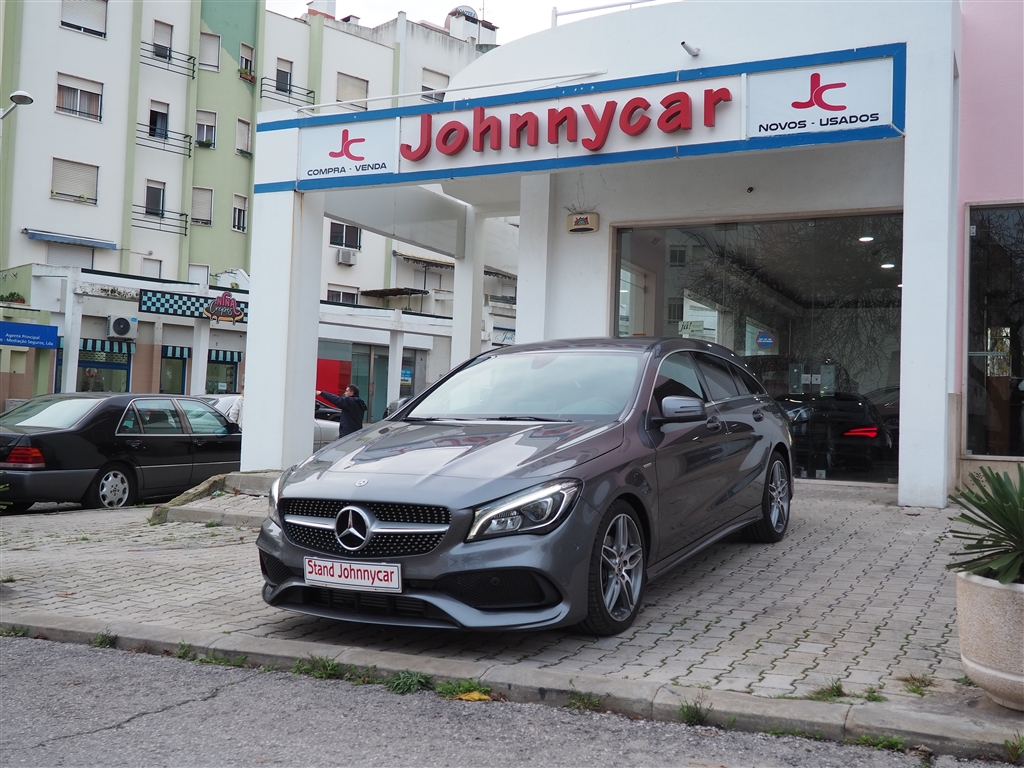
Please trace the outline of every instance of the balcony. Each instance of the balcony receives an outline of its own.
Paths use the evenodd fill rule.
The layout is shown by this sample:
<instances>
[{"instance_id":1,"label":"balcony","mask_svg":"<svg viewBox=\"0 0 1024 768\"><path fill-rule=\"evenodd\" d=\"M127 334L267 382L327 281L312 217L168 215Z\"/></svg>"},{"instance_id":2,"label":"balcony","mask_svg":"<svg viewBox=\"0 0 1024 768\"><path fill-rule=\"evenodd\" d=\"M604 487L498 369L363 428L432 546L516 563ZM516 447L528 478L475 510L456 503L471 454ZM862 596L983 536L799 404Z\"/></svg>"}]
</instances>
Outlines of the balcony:
<instances>
[{"instance_id":1,"label":"balcony","mask_svg":"<svg viewBox=\"0 0 1024 768\"><path fill-rule=\"evenodd\" d=\"M131 227L159 231L183 236L187 235L188 222L189 218L188 214L161 209L156 210L144 204L134 204L132 208Z\"/></svg>"},{"instance_id":2,"label":"balcony","mask_svg":"<svg viewBox=\"0 0 1024 768\"><path fill-rule=\"evenodd\" d=\"M150 66L183 75L195 79L196 57L175 51L166 46L147 42L141 42L141 63Z\"/></svg>"},{"instance_id":3,"label":"balcony","mask_svg":"<svg viewBox=\"0 0 1024 768\"><path fill-rule=\"evenodd\" d=\"M136 144L142 146L191 157L192 153L193 137L188 134L172 131L163 128L142 123L138 123L136 133Z\"/></svg>"},{"instance_id":4,"label":"balcony","mask_svg":"<svg viewBox=\"0 0 1024 768\"><path fill-rule=\"evenodd\" d=\"M315 103L315 91L299 87L289 83L285 84L272 77L263 77L261 81L260 93L261 97L286 103L295 106L307 106Z\"/></svg>"}]
</instances>

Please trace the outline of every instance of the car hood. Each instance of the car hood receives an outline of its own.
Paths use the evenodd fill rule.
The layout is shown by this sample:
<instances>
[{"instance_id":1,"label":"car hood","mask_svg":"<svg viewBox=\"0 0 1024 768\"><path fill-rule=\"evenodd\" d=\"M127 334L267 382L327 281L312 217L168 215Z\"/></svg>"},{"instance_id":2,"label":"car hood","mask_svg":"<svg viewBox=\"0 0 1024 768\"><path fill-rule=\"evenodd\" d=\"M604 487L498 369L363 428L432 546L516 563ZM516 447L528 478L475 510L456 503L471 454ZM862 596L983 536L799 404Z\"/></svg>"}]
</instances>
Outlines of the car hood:
<instances>
[{"instance_id":1,"label":"car hood","mask_svg":"<svg viewBox=\"0 0 1024 768\"><path fill-rule=\"evenodd\" d=\"M525 425L521 422L477 422L385 422L344 438L323 449L290 471L283 482L282 495L325 497L341 491L346 498L353 495L353 479L366 480L379 491L380 483L372 480L376 476L402 496L423 492L432 495L454 485L465 491L498 481L498 485L520 486L533 479L540 481L549 476L571 474L575 468L622 445L624 429L622 423L549 423Z\"/></svg>"}]
</instances>

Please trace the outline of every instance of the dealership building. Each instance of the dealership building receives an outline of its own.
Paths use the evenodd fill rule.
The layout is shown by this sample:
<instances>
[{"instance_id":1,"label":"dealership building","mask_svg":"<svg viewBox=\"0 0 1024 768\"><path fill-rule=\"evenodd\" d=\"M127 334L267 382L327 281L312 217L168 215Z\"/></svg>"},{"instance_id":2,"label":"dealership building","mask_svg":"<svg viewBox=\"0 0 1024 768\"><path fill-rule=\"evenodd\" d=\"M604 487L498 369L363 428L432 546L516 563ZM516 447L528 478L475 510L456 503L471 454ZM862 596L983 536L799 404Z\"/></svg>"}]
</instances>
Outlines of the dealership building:
<instances>
[{"instance_id":1,"label":"dealership building","mask_svg":"<svg viewBox=\"0 0 1024 768\"><path fill-rule=\"evenodd\" d=\"M484 221L519 216L517 342L581 336L685 336L723 343L749 362L775 396L839 403L838 392L870 396L892 442L891 458L859 474L829 461L831 435L822 436L821 453L797 461L797 476L899 483L899 503L943 507L950 489L980 465L1008 467L1024 457L1022 338L1024 319L1024 5L972 2L671 4L620 11L546 30L491 51L453 77L443 103L352 113L327 106L261 113L257 125L250 328L262 341L248 350L249 406L268 415L243 444L243 469L281 468L303 458L308 436L298 434L314 383L322 225L325 214L454 257L452 364L480 352ZM390 330L390 355L401 355L404 331Z\"/></svg>"}]
</instances>

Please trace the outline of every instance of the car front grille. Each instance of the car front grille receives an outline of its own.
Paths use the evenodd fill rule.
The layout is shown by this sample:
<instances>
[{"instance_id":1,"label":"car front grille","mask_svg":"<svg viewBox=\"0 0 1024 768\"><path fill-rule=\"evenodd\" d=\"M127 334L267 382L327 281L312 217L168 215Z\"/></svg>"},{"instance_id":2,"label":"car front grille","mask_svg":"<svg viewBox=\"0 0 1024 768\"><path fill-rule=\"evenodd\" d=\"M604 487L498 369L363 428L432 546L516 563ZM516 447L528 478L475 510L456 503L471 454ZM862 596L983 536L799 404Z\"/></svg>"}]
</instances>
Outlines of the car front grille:
<instances>
[{"instance_id":1,"label":"car front grille","mask_svg":"<svg viewBox=\"0 0 1024 768\"><path fill-rule=\"evenodd\" d=\"M418 534L376 533L364 548L356 552L352 552L341 547L333 531L297 524L286 520L284 525L287 536L297 544L321 552L348 558L373 559L420 555L428 553L438 546L445 534L441 533Z\"/></svg>"},{"instance_id":2,"label":"car front grille","mask_svg":"<svg viewBox=\"0 0 1024 768\"><path fill-rule=\"evenodd\" d=\"M391 523L416 523L421 524L448 525L451 521L450 511L445 507L413 504L403 504L383 502L352 502L343 500L286 498L280 500L279 507L282 514L295 514L316 517L335 518L340 510L351 503L355 503L371 512L379 521Z\"/></svg>"},{"instance_id":3,"label":"car front grille","mask_svg":"<svg viewBox=\"0 0 1024 768\"><path fill-rule=\"evenodd\" d=\"M344 614L387 616L395 616L414 619L432 618L429 604L419 599L401 596L364 592L354 592L325 588L306 588L303 592L303 601L308 605L314 605Z\"/></svg>"},{"instance_id":4,"label":"car front grille","mask_svg":"<svg viewBox=\"0 0 1024 768\"><path fill-rule=\"evenodd\" d=\"M280 560L260 550L259 554L261 567L262 572L269 583L275 586L280 584L286 580L295 576L302 575L294 572Z\"/></svg>"}]
</instances>

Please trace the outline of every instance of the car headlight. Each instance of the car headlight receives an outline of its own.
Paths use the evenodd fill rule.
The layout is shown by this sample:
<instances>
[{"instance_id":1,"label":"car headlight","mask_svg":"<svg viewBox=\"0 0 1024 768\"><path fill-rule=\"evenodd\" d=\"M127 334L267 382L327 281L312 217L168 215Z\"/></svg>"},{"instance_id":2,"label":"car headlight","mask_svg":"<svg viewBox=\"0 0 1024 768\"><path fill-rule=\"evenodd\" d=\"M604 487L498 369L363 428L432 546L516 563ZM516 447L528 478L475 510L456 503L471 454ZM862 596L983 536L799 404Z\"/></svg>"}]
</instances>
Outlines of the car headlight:
<instances>
[{"instance_id":1,"label":"car headlight","mask_svg":"<svg viewBox=\"0 0 1024 768\"><path fill-rule=\"evenodd\" d=\"M283 527L282 520L278 509L278 505L280 497L280 477L272 483L268 498L269 505L268 512L269 519L276 523L279 527Z\"/></svg>"},{"instance_id":2,"label":"car headlight","mask_svg":"<svg viewBox=\"0 0 1024 768\"><path fill-rule=\"evenodd\" d=\"M559 525L571 508L582 486L582 482L578 480L561 480L516 493L474 509L474 519L466 541L471 541L498 536L520 533L544 533Z\"/></svg>"}]
</instances>

